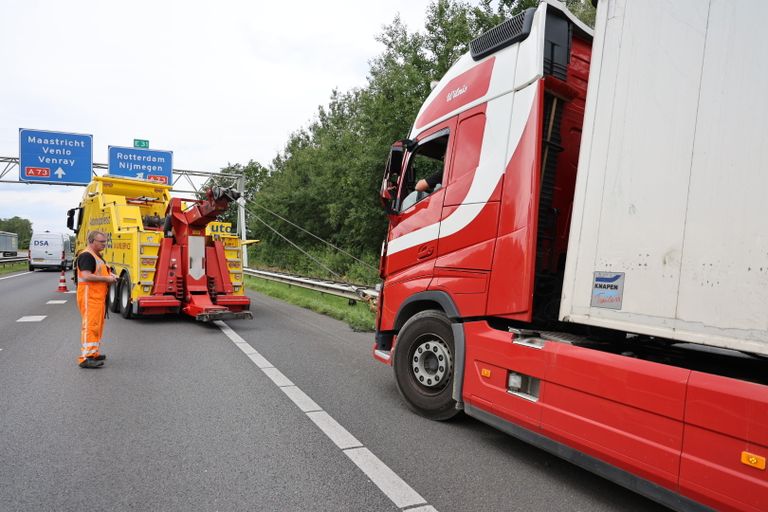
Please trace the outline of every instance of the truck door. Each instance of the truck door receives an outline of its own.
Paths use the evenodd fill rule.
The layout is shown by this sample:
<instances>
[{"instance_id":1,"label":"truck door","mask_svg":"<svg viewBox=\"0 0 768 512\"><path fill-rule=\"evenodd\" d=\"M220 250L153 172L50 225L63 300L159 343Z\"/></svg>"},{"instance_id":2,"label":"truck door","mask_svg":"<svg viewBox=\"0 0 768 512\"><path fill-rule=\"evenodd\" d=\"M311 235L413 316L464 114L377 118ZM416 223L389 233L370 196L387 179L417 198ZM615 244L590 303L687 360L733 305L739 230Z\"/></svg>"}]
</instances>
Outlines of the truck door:
<instances>
[{"instance_id":1,"label":"truck door","mask_svg":"<svg viewBox=\"0 0 768 512\"><path fill-rule=\"evenodd\" d=\"M497 228L499 195L496 191L484 203L467 197L476 177L486 122L485 103L460 114L453 142L453 157L445 185L445 196L442 209L439 246L431 289L445 291L453 298L463 315L474 316L484 314L487 277L491 267ZM473 217L464 227L457 228L465 217Z\"/></svg>"},{"instance_id":2,"label":"truck door","mask_svg":"<svg viewBox=\"0 0 768 512\"><path fill-rule=\"evenodd\" d=\"M410 278L421 276L430 278L437 253L437 244L442 208L445 192L442 186L451 152L451 134L456 123L455 117L422 133L409 152L400 183L395 215L390 216L391 224L387 247L386 274L389 279L399 280L396 274L411 268ZM420 192L416 190L416 185L420 180L436 174L442 175L437 186L431 192Z\"/></svg>"}]
</instances>

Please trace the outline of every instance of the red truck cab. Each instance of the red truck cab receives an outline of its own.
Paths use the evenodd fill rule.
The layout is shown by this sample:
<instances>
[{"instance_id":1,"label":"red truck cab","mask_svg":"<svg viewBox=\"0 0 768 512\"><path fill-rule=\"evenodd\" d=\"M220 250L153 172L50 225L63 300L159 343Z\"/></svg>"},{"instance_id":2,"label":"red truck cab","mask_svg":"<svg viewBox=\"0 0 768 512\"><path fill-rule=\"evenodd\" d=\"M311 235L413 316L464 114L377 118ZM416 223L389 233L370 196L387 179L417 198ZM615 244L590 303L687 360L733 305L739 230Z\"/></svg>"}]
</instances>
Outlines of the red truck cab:
<instances>
[{"instance_id":1,"label":"red truck cab","mask_svg":"<svg viewBox=\"0 0 768 512\"><path fill-rule=\"evenodd\" d=\"M763 356L680 344L635 332L564 323L559 316L568 252L594 34L556 2L547 1L510 19L470 43L470 52L459 59L433 90L421 109L409 137L392 145L379 196L390 220L379 269L383 280L378 303L374 358L393 367L397 387L407 406L425 417L445 421L461 411L678 510L764 510L768 504L768 482L765 466L768 449L768 374ZM418 181L436 175L440 184L427 192L415 190Z\"/></svg>"}]
</instances>

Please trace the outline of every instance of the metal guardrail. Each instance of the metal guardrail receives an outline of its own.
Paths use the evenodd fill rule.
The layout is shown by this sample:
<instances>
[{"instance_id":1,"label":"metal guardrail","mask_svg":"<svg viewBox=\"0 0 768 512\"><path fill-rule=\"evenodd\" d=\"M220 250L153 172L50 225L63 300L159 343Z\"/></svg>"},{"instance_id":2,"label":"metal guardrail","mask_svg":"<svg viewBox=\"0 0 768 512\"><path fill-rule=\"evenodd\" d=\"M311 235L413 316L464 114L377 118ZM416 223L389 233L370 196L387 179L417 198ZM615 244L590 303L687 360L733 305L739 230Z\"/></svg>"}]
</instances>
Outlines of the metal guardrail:
<instances>
[{"instance_id":1,"label":"metal guardrail","mask_svg":"<svg viewBox=\"0 0 768 512\"><path fill-rule=\"evenodd\" d=\"M374 305L380 293L375 289L367 286L323 280L301 276L284 273L245 268L244 273L250 276L314 290L324 293L334 295L352 300L363 300Z\"/></svg>"},{"instance_id":2,"label":"metal guardrail","mask_svg":"<svg viewBox=\"0 0 768 512\"><path fill-rule=\"evenodd\" d=\"M4 266L10 264L18 263L23 262L27 262L29 258L25 257L6 257L0 258L0 265Z\"/></svg>"}]
</instances>

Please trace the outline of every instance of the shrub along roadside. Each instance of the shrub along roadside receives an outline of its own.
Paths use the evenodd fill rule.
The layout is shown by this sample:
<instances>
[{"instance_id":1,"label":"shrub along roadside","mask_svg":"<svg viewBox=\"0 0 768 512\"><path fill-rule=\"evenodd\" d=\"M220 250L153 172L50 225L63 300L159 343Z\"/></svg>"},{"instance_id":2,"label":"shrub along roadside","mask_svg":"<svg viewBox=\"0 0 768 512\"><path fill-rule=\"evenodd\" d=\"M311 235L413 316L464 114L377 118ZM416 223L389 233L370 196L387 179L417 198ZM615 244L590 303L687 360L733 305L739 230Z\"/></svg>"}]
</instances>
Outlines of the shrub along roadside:
<instances>
[{"instance_id":1,"label":"shrub along roadside","mask_svg":"<svg viewBox=\"0 0 768 512\"><path fill-rule=\"evenodd\" d=\"M348 304L348 299L334 296L303 288L246 276L246 289L255 291L269 296L331 317L346 322L354 331L369 332L374 330L375 315L367 303L359 301L354 305Z\"/></svg>"}]
</instances>

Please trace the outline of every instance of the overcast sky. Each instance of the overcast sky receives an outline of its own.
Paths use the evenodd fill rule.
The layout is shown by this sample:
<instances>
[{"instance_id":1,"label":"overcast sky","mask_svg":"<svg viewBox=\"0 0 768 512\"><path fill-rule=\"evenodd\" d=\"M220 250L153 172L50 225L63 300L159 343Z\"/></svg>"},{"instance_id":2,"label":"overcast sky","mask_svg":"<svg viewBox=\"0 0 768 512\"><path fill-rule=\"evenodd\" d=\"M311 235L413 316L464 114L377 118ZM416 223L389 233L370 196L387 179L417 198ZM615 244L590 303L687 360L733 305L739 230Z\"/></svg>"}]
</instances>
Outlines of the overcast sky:
<instances>
[{"instance_id":1,"label":"overcast sky","mask_svg":"<svg viewBox=\"0 0 768 512\"><path fill-rule=\"evenodd\" d=\"M133 146L133 138L149 139L151 148L173 151L173 168L216 172L229 163L246 163L252 159L268 164L282 148L291 132L311 122L319 104L326 104L334 87L344 91L365 84L369 61L384 49L374 38L399 13L410 30L422 30L428 0L396 0L364 2L350 0L298 1L165 1L5 0L0 10L3 21L0 44L0 156L19 157L18 128L92 134L94 163L107 163L107 146ZM65 231L65 211L77 205L84 188L0 183L0 219L18 216L32 220L34 230ZM2 179L18 180L16 169Z\"/></svg>"}]
</instances>

